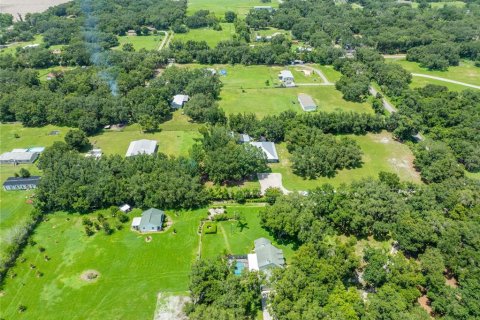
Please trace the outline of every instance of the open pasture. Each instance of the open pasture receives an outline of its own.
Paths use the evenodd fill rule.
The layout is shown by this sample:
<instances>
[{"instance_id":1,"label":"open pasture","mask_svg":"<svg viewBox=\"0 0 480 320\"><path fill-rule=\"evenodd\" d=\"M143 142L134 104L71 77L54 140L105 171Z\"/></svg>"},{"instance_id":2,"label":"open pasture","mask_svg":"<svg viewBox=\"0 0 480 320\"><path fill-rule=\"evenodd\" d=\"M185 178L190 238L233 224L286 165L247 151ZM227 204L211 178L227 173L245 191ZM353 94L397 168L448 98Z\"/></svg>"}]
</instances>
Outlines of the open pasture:
<instances>
[{"instance_id":1,"label":"open pasture","mask_svg":"<svg viewBox=\"0 0 480 320\"><path fill-rule=\"evenodd\" d=\"M358 143L363 153L363 164L361 168L339 171L335 177L331 178L323 177L313 180L305 179L294 174L291 167L290 156L286 148L285 144L277 144L277 151L281 162L275 164L271 164L272 171L277 172L282 174L284 188L285 187L290 190L305 190L314 188L326 183L337 186L343 183L348 183L354 180L359 180L365 177L370 177L377 178L380 171L392 172L398 174L402 181L420 182L419 174L413 169L413 154L407 146L393 140L391 133L383 132L380 134L369 134L362 136L348 135Z\"/></svg>"},{"instance_id":2,"label":"open pasture","mask_svg":"<svg viewBox=\"0 0 480 320\"><path fill-rule=\"evenodd\" d=\"M190 0L188 3L187 15L188 13L190 15L199 10L208 10L214 12L217 17L222 17L226 11L232 11L236 13L241 16L245 16L254 6L260 6L265 5L274 7L278 7L279 1L275 0L269 3L264 3L260 0Z\"/></svg>"},{"instance_id":3,"label":"open pasture","mask_svg":"<svg viewBox=\"0 0 480 320\"><path fill-rule=\"evenodd\" d=\"M173 40L178 40L186 42L190 40L197 41L206 41L209 46L213 48L221 41L230 40L235 33L235 29L233 23L221 23L222 30L218 31L208 28L195 29L191 29L186 33L177 33L173 35Z\"/></svg>"},{"instance_id":4,"label":"open pasture","mask_svg":"<svg viewBox=\"0 0 480 320\"><path fill-rule=\"evenodd\" d=\"M148 50L154 50L158 49L164 35L159 33L155 35L137 36L118 36L119 45L116 49L121 49L122 46L127 43L131 43L135 50L145 49Z\"/></svg>"}]
</instances>

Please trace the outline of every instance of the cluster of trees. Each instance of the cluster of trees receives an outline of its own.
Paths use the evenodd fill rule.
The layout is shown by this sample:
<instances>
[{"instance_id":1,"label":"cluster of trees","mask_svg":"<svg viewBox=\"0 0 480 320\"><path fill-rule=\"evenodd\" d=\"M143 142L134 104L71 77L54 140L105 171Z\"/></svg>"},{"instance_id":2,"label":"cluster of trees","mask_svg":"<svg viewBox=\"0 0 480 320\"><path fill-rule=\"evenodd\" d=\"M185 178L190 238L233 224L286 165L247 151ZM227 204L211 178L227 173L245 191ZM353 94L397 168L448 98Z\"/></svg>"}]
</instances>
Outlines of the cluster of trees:
<instances>
[{"instance_id":1,"label":"cluster of trees","mask_svg":"<svg viewBox=\"0 0 480 320\"><path fill-rule=\"evenodd\" d=\"M291 155L292 167L294 173L305 178L314 179L322 176L331 177L335 176L337 170L356 168L362 166L362 152L355 140L347 137L342 137L337 140L332 134L324 134L320 129L303 126L299 126L289 131L286 135L285 140L287 143L287 148Z\"/></svg>"},{"instance_id":2,"label":"cluster of trees","mask_svg":"<svg viewBox=\"0 0 480 320\"><path fill-rule=\"evenodd\" d=\"M234 275L234 264L229 264L227 260L219 258L212 260L200 260L196 261L192 268L189 288L192 301L186 305L185 310L190 320L217 319L231 320L238 319L255 319L258 311L261 305L261 300L260 289L261 279L256 272L246 272L239 275Z\"/></svg>"},{"instance_id":3,"label":"cluster of trees","mask_svg":"<svg viewBox=\"0 0 480 320\"><path fill-rule=\"evenodd\" d=\"M431 70L440 70L444 71L448 69L449 66L457 66L460 60L459 47L452 43L442 43L440 44L431 44L424 46L416 47L409 50L408 49L407 58L408 61L412 61L419 62L420 66L427 68Z\"/></svg>"},{"instance_id":4,"label":"cluster of trees","mask_svg":"<svg viewBox=\"0 0 480 320\"><path fill-rule=\"evenodd\" d=\"M248 178L260 172L264 172L267 170L265 154L260 149L248 144L239 144L229 131L224 127L219 126L200 129L202 136L201 143L194 145L191 153L194 160L199 163L200 169L209 179L215 183L220 184L238 181Z\"/></svg>"},{"instance_id":5,"label":"cluster of trees","mask_svg":"<svg viewBox=\"0 0 480 320\"><path fill-rule=\"evenodd\" d=\"M213 125L217 124L225 124L227 120L223 110L219 107L217 102L210 96L203 93L199 93L191 97L189 101L185 104L184 109L185 114L189 116L193 121L200 122L208 123Z\"/></svg>"},{"instance_id":6,"label":"cluster of trees","mask_svg":"<svg viewBox=\"0 0 480 320\"><path fill-rule=\"evenodd\" d=\"M61 210L85 212L120 204L127 203L140 207L179 208L191 208L199 206L207 202L207 196L200 178L199 168L195 162L189 159L181 158L169 158L161 153L156 156L137 155L133 157L125 158L118 156L105 156L97 160L90 158L86 158L62 142L56 142L53 146L46 149L39 161L38 166L43 172L42 180L36 192L36 205L42 212L51 212Z\"/></svg>"},{"instance_id":7,"label":"cluster of trees","mask_svg":"<svg viewBox=\"0 0 480 320\"><path fill-rule=\"evenodd\" d=\"M317 48L327 48L335 44L344 49L360 48L366 46L372 47L382 53L390 54L407 51L412 48L433 44L442 44L456 43L454 45L464 44L468 47L477 42L478 26L477 22L480 16L480 10L477 4L473 2L467 3L466 8L458 8L454 6L445 6L441 8L432 8L424 1L420 8L414 8L408 3L400 3L396 1L356 1L364 7L358 10L352 6L352 2L346 2L342 4L328 1L313 1L289 0L280 4L278 10L271 12L264 10L251 10L246 18L246 22L253 28L274 27L291 31L295 38L309 43Z\"/></svg>"},{"instance_id":8,"label":"cluster of trees","mask_svg":"<svg viewBox=\"0 0 480 320\"><path fill-rule=\"evenodd\" d=\"M296 54L291 49L291 41L286 39L284 35L278 35L272 38L272 41L264 45L252 47L246 43L246 37L250 37L249 33L243 31L241 36L236 37L232 40L222 41L214 48L210 48L205 41L198 41L190 40L186 42L180 41L172 41L169 48L166 53L170 58L174 58L177 63L190 63L194 61L204 64L233 64L238 63L247 65L254 64L281 64L279 65L288 64L296 58Z\"/></svg>"},{"instance_id":9,"label":"cluster of trees","mask_svg":"<svg viewBox=\"0 0 480 320\"><path fill-rule=\"evenodd\" d=\"M326 185L311 191L306 197L295 194L278 197L273 205L261 212L261 222L279 241L296 243L300 248L289 267L276 273L273 282L273 297L271 301L274 316L283 319L305 319L336 318L340 315L347 319L428 319L428 314L417 306L416 299L426 292L435 315L449 319L471 319L480 316L478 307L480 275L478 262L480 237L479 230L480 185L473 180L451 177L439 183L420 185L400 182L397 175L390 173L381 173L378 180L367 179L337 188ZM367 247L361 256L363 263L354 255L356 238L363 238L371 236L378 240L394 239L399 252L395 253ZM356 288L368 291L366 303L361 301ZM446 276L453 277L458 281L457 286L446 285ZM348 235L347 240L340 240L337 235Z\"/></svg>"},{"instance_id":10,"label":"cluster of trees","mask_svg":"<svg viewBox=\"0 0 480 320\"><path fill-rule=\"evenodd\" d=\"M460 93L450 91L445 87L428 85L423 88L405 91L397 103L399 119L406 119L402 122L408 122L412 126L434 140L434 143L420 144L416 150L416 163L427 181L437 181L445 179L450 175L456 176L463 171L463 167L470 172L478 172L480 168L480 138L478 134L478 124L480 120L478 111L480 106L480 93L472 90L467 90ZM455 159L462 165L459 167Z\"/></svg>"}]
</instances>

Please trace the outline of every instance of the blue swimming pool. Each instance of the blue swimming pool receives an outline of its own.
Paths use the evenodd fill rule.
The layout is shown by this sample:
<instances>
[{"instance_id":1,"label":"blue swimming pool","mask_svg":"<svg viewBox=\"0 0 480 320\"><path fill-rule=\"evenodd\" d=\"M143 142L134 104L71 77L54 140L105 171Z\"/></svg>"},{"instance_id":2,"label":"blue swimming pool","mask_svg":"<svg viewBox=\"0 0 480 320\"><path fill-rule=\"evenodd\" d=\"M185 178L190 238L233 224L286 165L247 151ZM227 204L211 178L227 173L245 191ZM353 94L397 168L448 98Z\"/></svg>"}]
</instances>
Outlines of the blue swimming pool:
<instances>
[{"instance_id":1,"label":"blue swimming pool","mask_svg":"<svg viewBox=\"0 0 480 320\"><path fill-rule=\"evenodd\" d=\"M239 261L237 261L235 267L234 274L237 275L241 275L241 274L243 270L246 266L247 265L243 262Z\"/></svg>"}]
</instances>

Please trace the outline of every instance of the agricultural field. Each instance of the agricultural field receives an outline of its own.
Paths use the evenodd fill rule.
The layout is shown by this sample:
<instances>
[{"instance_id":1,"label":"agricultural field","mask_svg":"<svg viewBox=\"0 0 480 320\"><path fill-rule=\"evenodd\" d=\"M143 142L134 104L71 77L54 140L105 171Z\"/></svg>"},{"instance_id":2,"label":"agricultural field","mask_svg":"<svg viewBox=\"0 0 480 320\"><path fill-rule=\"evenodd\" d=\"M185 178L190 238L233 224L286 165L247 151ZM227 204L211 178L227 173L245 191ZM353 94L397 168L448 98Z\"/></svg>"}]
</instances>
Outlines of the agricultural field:
<instances>
[{"instance_id":1,"label":"agricultural field","mask_svg":"<svg viewBox=\"0 0 480 320\"><path fill-rule=\"evenodd\" d=\"M462 60L459 66L450 66L447 71L431 71L426 68L422 68L418 63L408 61L402 58L403 59L388 59L385 61L392 63L398 63L409 72L429 75L462 82L474 85L480 85L480 68L475 66L473 61ZM412 86L416 87L423 83L443 84L453 90L459 88L468 89L468 87L437 80L413 76Z\"/></svg>"},{"instance_id":2,"label":"agricultural field","mask_svg":"<svg viewBox=\"0 0 480 320\"><path fill-rule=\"evenodd\" d=\"M225 111L227 115L232 113L251 112L256 113L260 118L270 114L277 114L289 110L302 112L297 100L298 93L306 93L312 96L318 106L318 110L330 112L337 111L348 111L374 113L369 102L357 103L344 100L341 93L332 86L319 85L323 82L315 73L307 77L301 70L302 66L291 66L287 67L293 74L298 87L292 88L275 88L279 83L278 74L284 67L252 66L215 66L228 72L220 78L224 84L219 104ZM323 69L328 70L329 81L335 81L338 77L335 70L324 67ZM302 83L314 85L302 86Z\"/></svg>"},{"instance_id":3,"label":"agricultural field","mask_svg":"<svg viewBox=\"0 0 480 320\"><path fill-rule=\"evenodd\" d=\"M240 214L242 218L241 225L234 221L217 222L217 234L202 235L202 242L200 247L198 231L201 219L205 219L207 215L206 208L193 211L167 211L168 218L173 225L165 231L157 234L141 235L130 230L128 221L121 230L117 230L111 235L106 235L101 231L90 237L86 237L82 223L83 217L95 218L99 212L109 217L109 209L85 215L58 213L48 215L38 228L32 239L37 244L27 246L18 263L9 273L17 276L7 278L4 291L0 297L0 308L4 317L13 318L18 316L17 306L24 305L28 308L22 315L26 319L62 319L71 309L71 302L75 301L76 319L110 319L112 312L124 319L150 319L155 311L157 293L181 295L186 295L188 288L188 277L192 263L199 253L204 257L215 257L224 253L247 254L253 249L253 240L263 236L273 241L273 237L265 230L260 227L258 214L262 206L254 204L241 206L227 206L227 212ZM286 246L272 242L283 249L288 262L294 252L291 245ZM87 271L95 271L99 276L90 282L81 276ZM142 212L135 208L129 215L131 219ZM142 304L142 309L130 307ZM45 252L40 252L39 247L45 248ZM45 254L51 259L45 260Z\"/></svg>"},{"instance_id":4,"label":"agricultural field","mask_svg":"<svg viewBox=\"0 0 480 320\"><path fill-rule=\"evenodd\" d=\"M222 29L221 31L217 31L210 28L195 29L191 29L186 33L177 33L173 36L172 40L179 40L185 42L189 40L200 41L206 41L210 47L215 47L220 41L231 40L233 35L235 34L235 31L233 23L220 23Z\"/></svg>"},{"instance_id":5,"label":"agricultural field","mask_svg":"<svg viewBox=\"0 0 480 320\"><path fill-rule=\"evenodd\" d=\"M259 6L266 5L274 7L278 7L279 2L278 0L274 0L270 3L264 3L260 0L214 0L216 1L208 0L189 0L188 5L187 14L190 15L199 10L208 10L215 13L216 17L222 17L226 11L232 11L236 12L239 16L244 16L255 6Z\"/></svg>"},{"instance_id":6,"label":"agricultural field","mask_svg":"<svg viewBox=\"0 0 480 320\"><path fill-rule=\"evenodd\" d=\"M272 172L282 173L284 187L290 190L308 190L327 183L337 186L343 183L348 183L354 180L359 180L365 177L372 177L377 178L380 171L392 172L398 174L401 180L420 183L420 179L419 174L413 169L413 161L414 157L408 146L402 144L393 140L391 133L383 132L379 134L368 134L364 136L347 135L356 141L359 145L364 154L362 159L364 164L359 168L339 171L335 177L331 178L324 177L313 180L305 179L296 175L292 172L290 160L290 155L287 150L285 144L276 144L280 162L271 164Z\"/></svg>"},{"instance_id":7,"label":"agricultural field","mask_svg":"<svg viewBox=\"0 0 480 320\"><path fill-rule=\"evenodd\" d=\"M154 50L158 49L162 40L164 35L159 33L155 35L139 36L117 36L119 42L119 46L114 48L121 49L122 46L127 43L131 43L135 50L145 49L148 50Z\"/></svg>"},{"instance_id":8,"label":"agricultural field","mask_svg":"<svg viewBox=\"0 0 480 320\"><path fill-rule=\"evenodd\" d=\"M187 122L187 117L181 115L178 110L174 116L173 120L167 122L161 125L159 131L152 133L143 133L139 125L135 124L124 127L121 131L111 130L105 130L100 134L90 137L90 141L94 147L102 149L103 153L108 155L113 154L117 154L124 156L131 141L142 139L156 140L158 144L158 152L173 156L188 156L189 150L195 142L201 136L198 131L199 125Z\"/></svg>"}]
</instances>

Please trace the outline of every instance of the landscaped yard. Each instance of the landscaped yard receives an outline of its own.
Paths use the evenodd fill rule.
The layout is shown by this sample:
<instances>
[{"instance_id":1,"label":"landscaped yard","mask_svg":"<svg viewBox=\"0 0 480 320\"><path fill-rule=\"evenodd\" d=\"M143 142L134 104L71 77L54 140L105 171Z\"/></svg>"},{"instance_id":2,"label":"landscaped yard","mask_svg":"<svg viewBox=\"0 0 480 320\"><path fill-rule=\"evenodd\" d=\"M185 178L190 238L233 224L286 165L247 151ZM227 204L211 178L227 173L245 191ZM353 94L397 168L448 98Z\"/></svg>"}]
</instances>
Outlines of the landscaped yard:
<instances>
[{"instance_id":1,"label":"landscaped yard","mask_svg":"<svg viewBox=\"0 0 480 320\"><path fill-rule=\"evenodd\" d=\"M291 168L290 156L284 144L280 144L276 145L280 160L279 164L271 164L272 171L277 172L282 174L284 188L285 187L290 190L306 190L311 189L326 183L336 186L366 177L372 177L377 178L380 171L384 171L397 173L403 181L420 182L419 174L413 169L413 155L407 146L393 140L391 134L383 131L381 134L368 134L364 136L358 136L348 135L352 138L357 141L364 154L362 159L364 163L361 168L339 171L334 178L329 178L323 177L313 180L304 179L294 174Z\"/></svg>"},{"instance_id":2,"label":"landscaped yard","mask_svg":"<svg viewBox=\"0 0 480 320\"><path fill-rule=\"evenodd\" d=\"M216 31L209 28L195 29L191 29L186 33L181 34L179 33L175 33L172 40L177 40L186 41L190 40L199 41L206 41L210 47L214 47L221 41L227 40L231 40L233 35L235 34L235 29L233 23L221 23L222 31Z\"/></svg>"},{"instance_id":3,"label":"landscaped yard","mask_svg":"<svg viewBox=\"0 0 480 320\"><path fill-rule=\"evenodd\" d=\"M459 66L450 66L447 71L431 71L426 68L422 68L418 63L408 61L404 59L388 59L385 61L399 64L408 71L415 73L430 75L475 85L480 85L480 68L475 66L472 61L462 60ZM468 87L458 85L436 80L432 79L416 77L414 75L413 80L413 86L419 86L416 84L423 82L427 83L442 84L448 87L452 86L453 89L459 88L468 89Z\"/></svg>"},{"instance_id":4,"label":"landscaped yard","mask_svg":"<svg viewBox=\"0 0 480 320\"><path fill-rule=\"evenodd\" d=\"M145 49L148 50L157 50L163 38L163 34L159 34L155 35L139 36L117 36L119 43L119 47L115 47L119 49L126 43L131 43L135 50Z\"/></svg>"},{"instance_id":5,"label":"landscaped yard","mask_svg":"<svg viewBox=\"0 0 480 320\"><path fill-rule=\"evenodd\" d=\"M216 17L222 17L226 11L232 11L236 12L239 16L244 16L255 6L260 6L265 5L274 7L278 7L278 1L274 0L270 3L264 3L260 0L218 0L214 1L210 0L189 0L188 5L187 14L190 15L199 10L208 10L215 13Z\"/></svg>"}]
</instances>

